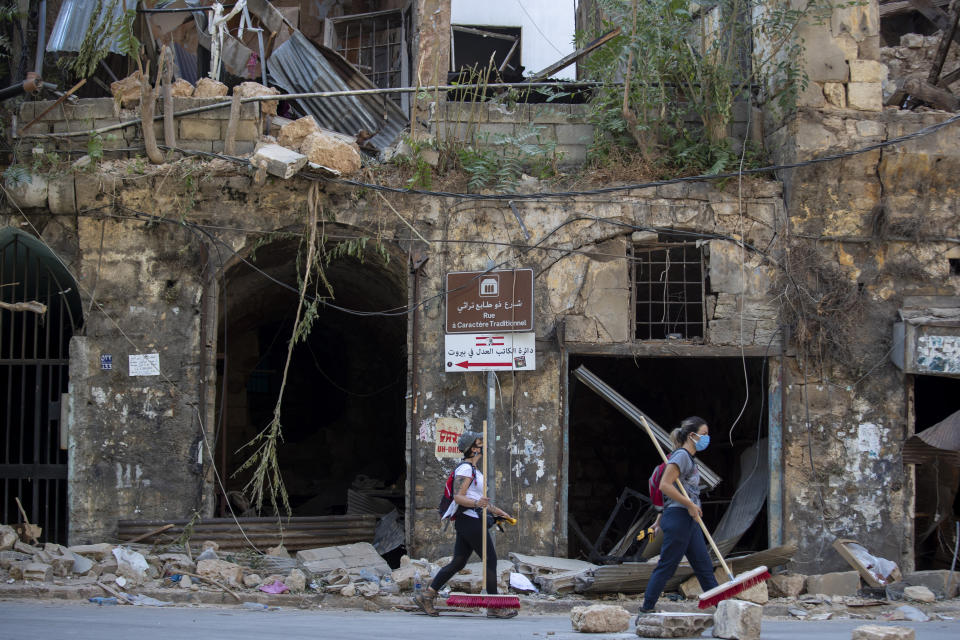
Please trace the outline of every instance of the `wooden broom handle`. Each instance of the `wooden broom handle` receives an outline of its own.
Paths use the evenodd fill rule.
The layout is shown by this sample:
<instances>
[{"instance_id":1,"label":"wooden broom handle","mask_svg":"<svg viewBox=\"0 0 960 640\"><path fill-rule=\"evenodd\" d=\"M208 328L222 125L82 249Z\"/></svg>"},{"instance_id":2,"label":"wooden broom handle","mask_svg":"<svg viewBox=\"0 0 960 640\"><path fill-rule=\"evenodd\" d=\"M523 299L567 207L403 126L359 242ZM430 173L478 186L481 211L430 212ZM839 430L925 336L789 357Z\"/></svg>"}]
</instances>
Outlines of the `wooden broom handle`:
<instances>
[{"instance_id":1,"label":"wooden broom handle","mask_svg":"<svg viewBox=\"0 0 960 640\"><path fill-rule=\"evenodd\" d=\"M734 575L726 563L704 523L699 516L695 516L695 519L700 526L706 538L724 570L731 579L734 579ZM650 427L644 417L640 416L641 422L654 444L664 463L668 463L668 459ZM690 500L689 496L678 476L676 484L684 497Z\"/></svg>"},{"instance_id":2,"label":"wooden broom handle","mask_svg":"<svg viewBox=\"0 0 960 640\"><path fill-rule=\"evenodd\" d=\"M486 526L487 518L487 506L482 507L481 521L482 551L481 557L482 563L481 570L482 576L481 593L487 594L487 569L486 565L487 551L487 530ZM486 500L487 494L487 422L485 419L482 423L482 472L483 480L482 497Z\"/></svg>"}]
</instances>

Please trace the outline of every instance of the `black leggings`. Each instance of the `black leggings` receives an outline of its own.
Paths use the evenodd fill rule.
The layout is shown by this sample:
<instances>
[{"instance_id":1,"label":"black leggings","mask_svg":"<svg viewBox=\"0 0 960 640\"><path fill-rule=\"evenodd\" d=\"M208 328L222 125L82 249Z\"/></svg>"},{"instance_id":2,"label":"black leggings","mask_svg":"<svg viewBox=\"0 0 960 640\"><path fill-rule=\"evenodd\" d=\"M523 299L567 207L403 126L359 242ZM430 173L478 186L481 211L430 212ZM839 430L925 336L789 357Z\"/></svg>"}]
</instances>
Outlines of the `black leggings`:
<instances>
[{"instance_id":1,"label":"black leggings","mask_svg":"<svg viewBox=\"0 0 960 640\"><path fill-rule=\"evenodd\" d=\"M473 551L480 557L482 553L482 537L483 533L480 518L476 518L460 513L454 521L456 537L452 561L438 572L430 585L433 590L438 591L458 572L464 568ZM492 537L486 531L487 539L487 594L497 594L497 556Z\"/></svg>"}]
</instances>

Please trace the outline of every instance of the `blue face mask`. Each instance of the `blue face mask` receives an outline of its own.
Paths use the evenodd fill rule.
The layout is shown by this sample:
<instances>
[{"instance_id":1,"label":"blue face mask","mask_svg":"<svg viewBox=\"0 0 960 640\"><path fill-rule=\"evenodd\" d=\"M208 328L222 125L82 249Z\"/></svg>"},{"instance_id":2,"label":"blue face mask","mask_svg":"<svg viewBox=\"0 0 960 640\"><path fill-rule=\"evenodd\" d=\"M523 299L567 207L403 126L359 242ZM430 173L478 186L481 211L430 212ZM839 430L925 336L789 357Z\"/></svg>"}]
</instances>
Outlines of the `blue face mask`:
<instances>
[{"instance_id":1,"label":"blue face mask","mask_svg":"<svg viewBox=\"0 0 960 640\"><path fill-rule=\"evenodd\" d=\"M698 435L699 439L695 443L695 448L697 452L703 451L709 446L710 440L710 436L707 434L703 435Z\"/></svg>"}]
</instances>

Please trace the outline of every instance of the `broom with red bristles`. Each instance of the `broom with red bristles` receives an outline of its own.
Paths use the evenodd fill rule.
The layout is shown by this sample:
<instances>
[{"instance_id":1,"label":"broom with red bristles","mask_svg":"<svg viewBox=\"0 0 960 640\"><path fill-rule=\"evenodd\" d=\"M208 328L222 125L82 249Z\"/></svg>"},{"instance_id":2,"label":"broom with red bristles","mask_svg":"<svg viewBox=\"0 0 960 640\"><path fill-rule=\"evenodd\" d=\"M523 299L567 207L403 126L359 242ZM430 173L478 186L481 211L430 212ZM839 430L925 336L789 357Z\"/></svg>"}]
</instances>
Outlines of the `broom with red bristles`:
<instances>
[{"instance_id":1,"label":"broom with red bristles","mask_svg":"<svg viewBox=\"0 0 960 640\"><path fill-rule=\"evenodd\" d=\"M735 576L725 561L708 530L700 517L695 517L696 520L729 579L727 582L705 592L699 596L698 608L704 609L715 605L724 600L732 598L753 586L768 580L771 576L766 566L761 566L739 575ZM668 462L668 459L645 419L641 415L640 420L664 462ZM676 484L683 496L690 499L682 483L678 477Z\"/></svg>"},{"instance_id":2,"label":"broom with red bristles","mask_svg":"<svg viewBox=\"0 0 960 640\"><path fill-rule=\"evenodd\" d=\"M487 594L487 515L488 511L485 505L482 510L481 519L482 543L481 547L482 573L481 591L479 595L472 594L452 593L446 601L447 606L473 608L508 609L520 609L520 599L514 595L495 595ZM487 498L487 485L488 481L487 468L487 423L484 419L482 430L482 473L484 481L482 492L483 498Z\"/></svg>"}]
</instances>

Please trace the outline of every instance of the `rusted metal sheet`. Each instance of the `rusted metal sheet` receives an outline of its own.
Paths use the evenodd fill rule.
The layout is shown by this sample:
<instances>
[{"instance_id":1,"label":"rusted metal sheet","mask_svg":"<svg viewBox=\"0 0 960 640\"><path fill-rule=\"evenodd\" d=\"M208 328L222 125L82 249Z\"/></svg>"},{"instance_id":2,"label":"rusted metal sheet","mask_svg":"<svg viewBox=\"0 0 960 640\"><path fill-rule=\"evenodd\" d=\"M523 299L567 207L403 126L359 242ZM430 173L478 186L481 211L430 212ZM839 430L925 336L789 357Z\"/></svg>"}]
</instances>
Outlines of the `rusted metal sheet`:
<instances>
[{"instance_id":1,"label":"rusted metal sheet","mask_svg":"<svg viewBox=\"0 0 960 640\"><path fill-rule=\"evenodd\" d=\"M290 551L362 542L373 542L377 519L377 515L367 514L341 515L309 517L295 517L279 521L275 518L213 518L198 521L192 525L191 540L199 542L208 540L215 541L223 550L240 550L249 547L248 538L259 550L282 544ZM118 525L118 538L122 541L130 540L168 524L173 524L173 528L147 537L143 542L157 544L169 544L179 539L190 524L191 520L119 520Z\"/></svg>"},{"instance_id":2,"label":"rusted metal sheet","mask_svg":"<svg viewBox=\"0 0 960 640\"><path fill-rule=\"evenodd\" d=\"M267 61L267 68L274 83L288 94L365 89L377 89L375 85L341 56L328 48L316 45L296 30L289 39L277 48ZM366 144L378 150L382 150L395 144L407 124L407 117L386 94L296 99L296 103L303 112L314 116L320 126L353 136L366 132L361 137L371 134Z\"/></svg>"}]
</instances>

